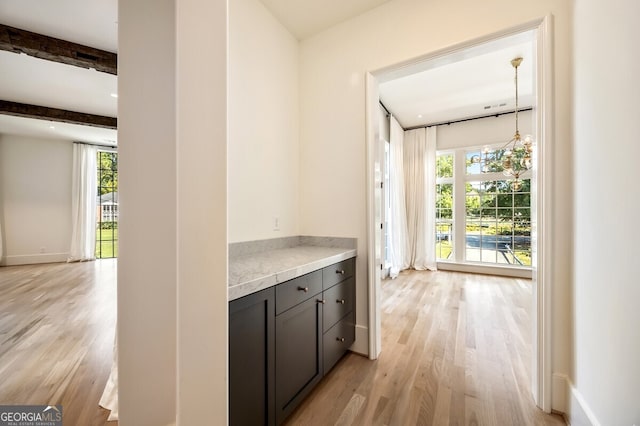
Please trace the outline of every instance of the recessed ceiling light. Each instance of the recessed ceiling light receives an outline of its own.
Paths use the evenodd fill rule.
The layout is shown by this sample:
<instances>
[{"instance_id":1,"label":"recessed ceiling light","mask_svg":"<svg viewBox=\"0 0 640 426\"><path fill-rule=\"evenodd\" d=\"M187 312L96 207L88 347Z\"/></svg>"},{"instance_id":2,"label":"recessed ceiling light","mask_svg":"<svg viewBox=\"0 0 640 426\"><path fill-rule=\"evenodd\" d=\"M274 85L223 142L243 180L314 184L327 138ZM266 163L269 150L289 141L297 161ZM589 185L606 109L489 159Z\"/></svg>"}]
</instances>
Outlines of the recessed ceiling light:
<instances>
[{"instance_id":1,"label":"recessed ceiling light","mask_svg":"<svg viewBox=\"0 0 640 426\"><path fill-rule=\"evenodd\" d=\"M116 98L118 98L118 94L116 93L111 93L111 97Z\"/></svg>"},{"instance_id":2,"label":"recessed ceiling light","mask_svg":"<svg viewBox=\"0 0 640 426\"><path fill-rule=\"evenodd\" d=\"M54 125L50 125L49 128L49 129L54 130L55 130L55 126Z\"/></svg>"},{"instance_id":3,"label":"recessed ceiling light","mask_svg":"<svg viewBox=\"0 0 640 426\"><path fill-rule=\"evenodd\" d=\"M417 118L418 117L419 118L423 118L423 115L422 114L418 114Z\"/></svg>"}]
</instances>

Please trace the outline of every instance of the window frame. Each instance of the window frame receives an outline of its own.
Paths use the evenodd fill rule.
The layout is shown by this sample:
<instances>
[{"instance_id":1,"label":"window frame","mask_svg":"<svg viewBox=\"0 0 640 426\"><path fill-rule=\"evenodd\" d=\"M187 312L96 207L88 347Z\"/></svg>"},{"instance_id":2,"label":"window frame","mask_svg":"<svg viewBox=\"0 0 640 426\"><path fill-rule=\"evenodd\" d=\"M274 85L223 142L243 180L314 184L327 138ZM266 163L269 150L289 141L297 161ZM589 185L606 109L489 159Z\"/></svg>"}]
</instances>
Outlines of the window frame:
<instances>
[{"instance_id":1,"label":"window frame","mask_svg":"<svg viewBox=\"0 0 640 426\"><path fill-rule=\"evenodd\" d=\"M101 157L104 153L115 154L117 159L118 154L117 150L101 147L97 151L97 165L96 169L97 179L97 207L99 212L96 216L95 259L109 259L118 257L118 245L119 241L118 234L119 212L119 204L102 204L100 199L101 195L101 189L105 187L100 179L102 170ZM103 253L103 242L111 242L111 255ZM119 179L114 179L111 186L107 186L113 192L118 192L118 185ZM111 238L103 238L103 233L108 234L107 230L110 231ZM116 170L111 170L117 177L119 173L116 164ZM110 227L103 228L103 223L111 223ZM112 219L112 220L103 221L105 217Z\"/></svg>"},{"instance_id":2,"label":"window frame","mask_svg":"<svg viewBox=\"0 0 640 426\"><path fill-rule=\"evenodd\" d=\"M521 270L529 273L533 270L531 265L521 265L476 261L467 259L467 252L466 235L467 225L466 202L466 185L470 182L507 181L511 180L501 172L481 172L468 174L466 164L468 152L481 152L486 147L493 150L502 148L502 142L479 146L468 146L450 149L436 150L436 157L453 154L453 178L436 178L436 184L453 183L453 219L452 223L453 245L451 256L447 259L437 258L438 265L470 265L481 268L498 268L507 272L512 271L517 276ZM532 208L530 198L529 213L529 239L533 238L531 226L533 220L531 216ZM520 191L510 191L512 195L518 194ZM513 198L511 208L514 213L516 209L513 205ZM515 235L515 223L511 235ZM528 175L524 179L531 179ZM528 193L531 198L531 192Z\"/></svg>"}]
</instances>

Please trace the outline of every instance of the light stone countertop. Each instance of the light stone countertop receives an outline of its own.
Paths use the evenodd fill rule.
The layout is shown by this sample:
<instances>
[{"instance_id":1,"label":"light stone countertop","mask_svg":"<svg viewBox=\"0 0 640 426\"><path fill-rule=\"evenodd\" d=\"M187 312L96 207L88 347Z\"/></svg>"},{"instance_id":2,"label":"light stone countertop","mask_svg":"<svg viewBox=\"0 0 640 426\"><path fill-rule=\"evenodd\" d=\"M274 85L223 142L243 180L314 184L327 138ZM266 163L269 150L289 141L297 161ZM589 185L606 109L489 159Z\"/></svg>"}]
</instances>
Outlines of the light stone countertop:
<instances>
[{"instance_id":1,"label":"light stone countertop","mask_svg":"<svg viewBox=\"0 0 640 426\"><path fill-rule=\"evenodd\" d=\"M229 265L228 300L231 301L258 291L306 274L333 264L356 256L356 249L347 247L330 247L315 245L306 245L302 244L292 247L275 248L253 253L230 256Z\"/></svg>"}]
</instances>

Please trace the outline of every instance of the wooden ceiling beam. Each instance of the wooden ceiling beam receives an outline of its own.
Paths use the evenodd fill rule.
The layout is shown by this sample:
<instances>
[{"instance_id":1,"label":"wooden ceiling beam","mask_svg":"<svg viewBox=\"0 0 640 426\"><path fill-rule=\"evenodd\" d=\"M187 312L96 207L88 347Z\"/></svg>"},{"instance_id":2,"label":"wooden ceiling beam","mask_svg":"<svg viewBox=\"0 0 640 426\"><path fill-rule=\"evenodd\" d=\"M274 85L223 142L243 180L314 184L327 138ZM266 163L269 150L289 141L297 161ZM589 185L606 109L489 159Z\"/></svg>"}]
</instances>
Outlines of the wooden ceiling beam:
<instances>
[{"instance_id":1,"label":"wooden ceiling beam","mask_svg":"<svg viewBox=\"0 0 640 426\"><path fill-rule=\"evenodd\" d=\"M117 118L71 111L60 109L0 100L0 114L65 123L111 129L117 129Z\"/></svg>"},{"instance_id":2,"label":"wooden ceiling beam","mask_svg":"<svg viewBox=\"0 0 640 426\"><path fill-rule=\"evenodd\" d=\"M31 32L0 24L0 50L26 54L38 58L89 69L93 69L110 74L117 75L117 54L71 42Z\"/></svg>"}]
</instances>

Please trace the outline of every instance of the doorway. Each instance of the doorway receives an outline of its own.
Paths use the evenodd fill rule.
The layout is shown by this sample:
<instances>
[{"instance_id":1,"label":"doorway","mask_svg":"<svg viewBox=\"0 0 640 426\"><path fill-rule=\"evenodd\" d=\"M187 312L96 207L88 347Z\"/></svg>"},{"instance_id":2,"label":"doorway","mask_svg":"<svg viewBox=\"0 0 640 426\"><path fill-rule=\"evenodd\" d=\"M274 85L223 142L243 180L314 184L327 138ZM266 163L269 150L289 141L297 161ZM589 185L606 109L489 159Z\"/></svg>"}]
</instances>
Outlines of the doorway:
<instances>
[{"instance_id":1,"label":"doorway","mask_svg":"<svg viewBox=\"0 0 640 426\"><path fill-rule=\"evenodd\" d=\"M532 226L532 237L533 243L531 259L533 284L532 382L531 389L534 400L541 409L547 412L551 411L551 363L550 298L552 249L550 240L551 228L550 213L553 145L551 128L553 120L551 92L552 82L551 17L546 17L535 21L438 51L429 53L414 60L367 73L367 97L366 108L367 130L368 242L369 346L370 358L375 359L382 351L381 334L380 291L383 262L380 228L383 209L380 203L383 198L381 180L380 132L378 119L379 85L383 82L408 75L416 70L436 67L478 55L501 43L503 39L527 32L533 32L535 67L534 93L536 98L536 107L533 112L536 141L536 164L531 179L532 197L531 204L532 216L538 219Z\"/></svg>"}]
</instances>

